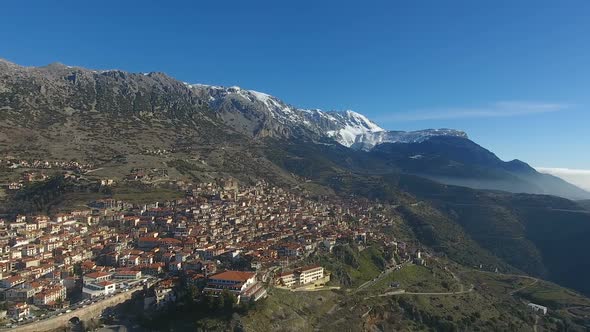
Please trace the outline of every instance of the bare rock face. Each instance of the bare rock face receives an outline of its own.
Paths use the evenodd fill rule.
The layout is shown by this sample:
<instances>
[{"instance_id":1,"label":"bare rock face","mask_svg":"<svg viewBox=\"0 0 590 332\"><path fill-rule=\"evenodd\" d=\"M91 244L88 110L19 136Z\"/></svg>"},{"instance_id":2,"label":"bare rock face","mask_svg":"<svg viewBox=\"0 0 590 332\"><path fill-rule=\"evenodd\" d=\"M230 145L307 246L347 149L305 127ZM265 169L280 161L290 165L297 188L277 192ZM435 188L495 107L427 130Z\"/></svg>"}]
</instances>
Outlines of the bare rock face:
<instances>
[{"instance_id":1,"label":"bare rock face","mask_svg":"<svg viewBox=\"0 0 590 332\"><path fill-rule=\"evenodd\" d=\"M54 155L60 153L83 158L138 150L156 145L168 148L181 136L190 137L196 143L223 137L223 132L228 130L209 109L208 104L182 83L160 73L134 74L116 70L96 71L54 63L43 67L22 67L6 61L0 61L0 128L8 138L0 141L0 151L6 152L26 149L33 153Z\"/></svg>"}]
</instances>

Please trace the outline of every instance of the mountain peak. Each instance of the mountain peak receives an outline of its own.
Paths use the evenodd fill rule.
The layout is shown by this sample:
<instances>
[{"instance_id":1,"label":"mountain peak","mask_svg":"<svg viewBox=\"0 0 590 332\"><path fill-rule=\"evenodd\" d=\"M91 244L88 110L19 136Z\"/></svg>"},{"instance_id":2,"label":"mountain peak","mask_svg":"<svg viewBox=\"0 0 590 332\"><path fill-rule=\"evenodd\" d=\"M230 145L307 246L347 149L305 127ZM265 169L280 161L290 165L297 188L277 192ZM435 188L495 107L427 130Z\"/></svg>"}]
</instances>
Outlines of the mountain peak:
<instances>
[{"instance_id":1,"label":"mountain peak","mask_svg":"<svg viewBox=\"0 0 590 332\"><path fill-rule=\"evenodd\" d=\"M16 69L21 67L19 65L5 59L1 58L0 59L0 65L6 68L11 68Z\"/></svg>"},{"instance_id":2,"label":"mountain peak","mask_svg":"<svg viewBox=\"0 0 590 332\"><path fill-rule=\"evenodd\" d=\"M0 63L6 64L10 64L15 65L14 63L7 60L3 58L0 58Z\"/></svg>"},{"instance_id":3,"label":"mountain peak","mask_svg":"<svg viewBox=\"0 0 590 332\"><path fill-rule=\"evenodd\" d=\"M377 124L370 120L364 115L357 112L355 112L351 110L345 110L347 111L338 112L344 114L350 119L363 126L372 132L377 132L384 131L384 129L377 125Z\"/></svg>"},{"instance_id":4,"label":"mountain peak","mask_svg":"<svg viewBox=\"0 0 590 332\"><path fill-rule=\"evenodd\" d=\"M368 150L378 144L390 142L420 142L434 136L451 136L468 138L464 132L451 129L429 129L415 132L387 131L364 115L351 110L333 111L324 111L317 109L302 109L289 105L278 98L263 92L249 90L236 86L227 87L185 83L188 87L206 94L205 99L209 99L211 108L220 112L222 116L236 118L232 115L246 112L251 116L257 113L257 118L262 121L267 128L262 131L266 134L276 132L280 137L288 133L309 133L313 135L326 136L347 147L358 149ZM237 129L244 127L244 122L237 122L232 120ZM229 103L225 100L240 101ZM251 121L246 118L242 121Z\"/></svg>"},{"instance_id":5,"label":"mountain peak","mask_svg":"<svg viewBox=\"0 0 590 332\"><path fill-rule=\"evenodd\" d=\"M360 135L371 133L383 132L383 129L363 115L353 111L348 110L344 111L334 111L326 113L339 125L335 130L328 130L325 134L333 138L341 144L348 147L352 146Z\"/></svg>"}]
</instances>

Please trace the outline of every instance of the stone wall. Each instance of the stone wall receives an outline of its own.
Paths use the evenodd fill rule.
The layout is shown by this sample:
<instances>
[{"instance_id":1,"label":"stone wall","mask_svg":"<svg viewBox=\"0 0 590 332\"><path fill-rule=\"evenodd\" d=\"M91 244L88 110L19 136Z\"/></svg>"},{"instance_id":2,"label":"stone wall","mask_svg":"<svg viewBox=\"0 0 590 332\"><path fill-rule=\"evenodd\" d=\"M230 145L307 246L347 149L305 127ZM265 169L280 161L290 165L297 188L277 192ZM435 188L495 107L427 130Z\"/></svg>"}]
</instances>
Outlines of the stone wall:
<instances>
[{"instance_id":1,"label":"stone wall","mask_svg":"<svg viewBox=\"0 0 590 332\"><path fill-rule=\"evenodd\" d=\"M97 318L102 314L103 310L109 307L115 306L130 299L135 292L130 291L118 294L112 297L90 305L84 308L80 308L64 314L60 316L56 316L51 318L31 323L8 329L4 328L0 329L0 331L29 332L47 331L61 328L67 326L70 319L76 317L83 321L87 321L93 318Z\"/></svg>"}]
</instances>

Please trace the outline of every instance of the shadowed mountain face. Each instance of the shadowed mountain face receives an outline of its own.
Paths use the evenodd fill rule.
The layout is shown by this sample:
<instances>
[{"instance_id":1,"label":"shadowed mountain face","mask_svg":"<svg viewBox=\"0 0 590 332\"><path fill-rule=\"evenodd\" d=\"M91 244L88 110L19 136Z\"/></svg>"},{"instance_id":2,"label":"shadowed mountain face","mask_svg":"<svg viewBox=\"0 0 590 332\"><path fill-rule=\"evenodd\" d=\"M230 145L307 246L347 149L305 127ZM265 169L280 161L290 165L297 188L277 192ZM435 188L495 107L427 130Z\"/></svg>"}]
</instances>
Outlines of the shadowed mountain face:
<instances>
[{"instance_id":1,"label":"shadowed mountain face","mask_svg":"<svg viewBox=\"0 0 590 332\"><path fill-rule=\"evenodd\" d=\"M583 281L590 277L590 266L580 263L584 255L578 253L590 250L590 245L586 239L590 236L590 212L581 208L577 203L559 197L523 194L514 194L480 191L462 187L448 186L431 183L419 178L406 178L400 182L400 188L413 194L431 204L446 215L483 248L488 250L503 261L527 273L551 280L562 285L590 294L590 287ZM424 223L429 223L429 219L425 219Z\"/></svg>"},{"instance_id":2,"label":"shadowed mountain face","mask_svg":"<svg viewBox=\"0 0 590 332\"><path fill-rule=\"evenodd\" d=\"M549 194L574 199L582 199L590 197L589 193L556 177L538 172L524 162L517 160L506 162L502 161L494 154L466 138L447 136L431 137L424 142L405 144L400 143L392 144L381 144L372 149L370 153L392 165L398 167L405 172L420 175L444 183L481 189L487 189L507 191L517 193Z\"/></svg>"},{"instance_id":3,"label":"shadowed mountain face","mask_svg":"<svg viewBox=\"0 0 590 332\"><path fill-rule=\"evenodd\" d=\"M586 209L590 211L590 200L583 200L578 202L580 206L581 206Z\"/></svg>"}]
</instances>

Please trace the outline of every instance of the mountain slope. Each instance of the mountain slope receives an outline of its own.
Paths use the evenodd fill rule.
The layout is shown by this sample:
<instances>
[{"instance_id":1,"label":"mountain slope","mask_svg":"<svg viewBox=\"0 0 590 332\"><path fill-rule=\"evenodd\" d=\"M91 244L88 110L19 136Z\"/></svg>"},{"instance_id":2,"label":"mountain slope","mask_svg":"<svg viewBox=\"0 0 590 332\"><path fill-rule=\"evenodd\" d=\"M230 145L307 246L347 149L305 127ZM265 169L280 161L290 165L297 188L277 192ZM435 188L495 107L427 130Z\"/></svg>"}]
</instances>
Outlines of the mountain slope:
<instances>
[{"instance_id":1,"label":"mountain slope","mask_svg":"<svg viewBox=\"0 0 590 332\"><path fill-rule=\"evenodd\" d=\"M0 149L3 153L17 155L25 151L31 156L37 156L88 160L159 147L170 149L178 142L189 141L200 144L218 142L229 133L213 113L208 110L206 103L179 82L161 73L152 73L148 75L132 74L120 71L93 71L56 64L35 68L21 67L2 61L0 68Z\"/></svg>"},{"instance_id":2,"label":"mountain slope","mask_svg":"<svg viewBox=\"0 0 590 332\"><path fill-rule=\"evenodd\" d=\"M359 113L350 111L336 112L325 112L317 109L311 110L302 109L289 105L275 97L256 91L243 89L239 87L224 87L195 84L186 84L192 91L208 102L209 107L217 113L225 123L237 131L255 137L304 138L318 139L320 137L330 137L347 146L353 144L356 136L364 133L384 131L384 130Z\"/></svg>"},{"instance_id":3,"label":"mountain slope","mask_svg":"<svg viewBox=\"0 0 590 332\"><path fill-rule=\"evenodd\" d=\"M235 130L254 137L309 138L328 137L347 147L355 149L369 150L379 144L389 142L420 142L436 136L449 136L468 137L464 132L449 129L433 129L410 132L396 131L386 131L363 115L352 111L333 111L325 112L317 109L309 110L295 107L267 94L238 87L225 87L196 84L186 84L189 88L204 100L208 100L209 107L213 110L230 126Z\"/></svg>"},{"instance_id":4,"label":"mountain slope","mask_svg":"<svg viewBox=\"0 0 590 332\"><path fill-rule=\"evenodd\" d=\"M278 142L279 146L271 150L282 153L268 156L272 161L292 172L334 189L337 193L345 195L360 195L395 205L420 242L458 262L471 266L482 264L488 269L498 268L502 271L523 271L590 294L590 290L585 281L590 275L590 269L579 265L590 246L586 240L590 235L590 214L573 201L553 196L492 192L442 184L418 176L406 174L399 170L391 173L391 167L381 158L373 154L355 151L334 145L290 144ZM508 169L521 168L520 163L509 163ZM481 156L481 160L493 160Z\"/></svg>"},{"instance_id":5,"label":"mountain slope","mask_svg":"<svg viewBox=\"0 0 590 332\"><path fill-rule=\"evenodd\" d=\"M421 180L406 178L400 183L400 189L407 191L432 204L443 211L481 246L511 265L533 275L549 279L564 286L573 288L590 295L590 287L583 281L590 277L590 267L579 263L583 252L590 250L587 239L590 235L590 213L582 209L574 202L559 197L521 194L494 193L453 186L438 185Z\"/></svg>"},{"instance_id":6,"label":"mountain slope","mask_svg":"<svg viewBox=\"0 0 590 332\"><path fill-rule=\"evenodd\" d=\"M590 200L581 200L583 201L579 201L578 204L584 208L588 210L590 210Z\"/></svg>"},{"instance_id":7,"label":"mountain slope","mask_svg":"<svg viewBox=\"0 0 590 332\"><path fill-rule=\"evenodd\" d=\"M333 112L299 109L267 94L235 87L222 87L182 83L161 73L134 74L116 70L96 71L56 64L40 67L22 67L6 61L0 61L0 153L14 157L43 158L87 161L93 163L109 161L117 156L154 151L193 152L206 146L225 145L229 150L238 146L264 144L263 139L295 140L328 144L339 143L354 150L368 150L380 172L394 169L427 177L441 182L483 189L558 195L574 199L590 198L590 194L568 183L550 175L542 175L521 161L503 162L492 153L470 141L464 132L448 129L408 132L386 131L362 115L351 111ZM252 152L244 161L245 167L256 164L256 153ZM207 153L198 157L212 161ZM238 154L246 150L240 147Z\"/></svg>"},{"instance_id":8,"label":"mountain slope","mask_svg":"<svg viewBox=\"0 0 590 332\"><path fill-rule=\"evenodd\" d=\"M457 136L438 136L416 143L381 144L372 149L369 153L406 172L424 176L443 183L465 186L473 188L500 190L518 193L551 194L576 199L581 199L590 197L589 193L556 177L540 173L522 161L516 160L505 162L501 160L494 154L466 138Z\"/></svg>"},{"instance_id":9,"label":"mountain slope","mask_svg":"<svg viewBox=\"0 0 590 332\"><path fill-rule=\"evenodd\" d=\"M23 67L4 61L0 61L0 159L62 161L74 160L93 165L97 169L91 175L96 178L110 178L120 182L138 170L155 170L165 175L158 178L158 182L179 180L206 181L222 176L234 176L243 181L270 179L279 183L291 183L293 178L261 156L257 147L260 143L251 136L243 134L226 125L221 117L209 107L209 102L186 85L161 73L135 74L115 70L96 71L56 64L43 67ZM19 180L19 172L11 172L7 181Z\"/></svg>"}]
</instances>

